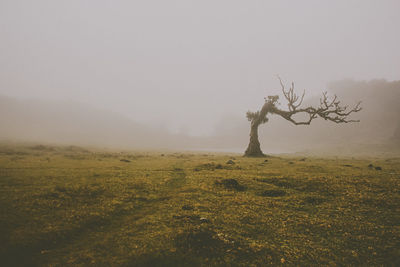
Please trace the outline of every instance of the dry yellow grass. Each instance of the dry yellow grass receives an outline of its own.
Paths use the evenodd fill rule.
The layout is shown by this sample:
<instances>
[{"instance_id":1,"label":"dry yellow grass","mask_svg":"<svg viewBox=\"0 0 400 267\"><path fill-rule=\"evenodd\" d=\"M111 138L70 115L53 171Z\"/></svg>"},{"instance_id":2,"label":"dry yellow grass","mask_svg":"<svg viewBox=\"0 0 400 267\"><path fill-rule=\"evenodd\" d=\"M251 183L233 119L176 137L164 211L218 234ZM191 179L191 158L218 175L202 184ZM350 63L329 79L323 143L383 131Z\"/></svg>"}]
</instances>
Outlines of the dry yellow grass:
<instances>
[{"instance_id":1,"label":"dry yellow grass","mask_svg":"<svg viewBox=\"0 0 400 267\"><path fill-rule=\"evenodd\" d=\"M239 266L282 265L400 265L400 158L310 158L294 157L244 158L239 155L171 153L123 153L91 151L75 147L21 146L2 146L0 152L0 249L2 265L33 265L56 266L77 265L174 266L230 265ZM235 164L226 164L231 159Z\"/></svg>"}]
</instances>

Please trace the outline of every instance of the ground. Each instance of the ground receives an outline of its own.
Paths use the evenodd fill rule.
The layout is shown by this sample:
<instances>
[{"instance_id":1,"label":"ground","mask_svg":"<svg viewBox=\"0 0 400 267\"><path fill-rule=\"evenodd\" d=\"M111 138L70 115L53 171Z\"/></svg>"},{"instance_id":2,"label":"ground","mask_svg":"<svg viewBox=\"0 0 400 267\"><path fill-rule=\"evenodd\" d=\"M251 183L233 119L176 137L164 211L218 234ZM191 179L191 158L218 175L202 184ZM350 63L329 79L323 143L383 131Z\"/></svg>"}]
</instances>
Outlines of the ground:
<instances>
[{"instance_id":1,"label":"ground","mask_svg":"<svg viewBox=\"0 0 400 267\"><path fill-rule=\"evenodd\" d=\"M112 152L88 150L77 147L58 147L38 145L1 145L0 150L0 257L2 266L85 266L89 265L104 266L198 266L327 265L400 266L400 158L355 158L276 156L264 158L246 158L233 154L154 152Z\"/></svg>"}]
</instances>

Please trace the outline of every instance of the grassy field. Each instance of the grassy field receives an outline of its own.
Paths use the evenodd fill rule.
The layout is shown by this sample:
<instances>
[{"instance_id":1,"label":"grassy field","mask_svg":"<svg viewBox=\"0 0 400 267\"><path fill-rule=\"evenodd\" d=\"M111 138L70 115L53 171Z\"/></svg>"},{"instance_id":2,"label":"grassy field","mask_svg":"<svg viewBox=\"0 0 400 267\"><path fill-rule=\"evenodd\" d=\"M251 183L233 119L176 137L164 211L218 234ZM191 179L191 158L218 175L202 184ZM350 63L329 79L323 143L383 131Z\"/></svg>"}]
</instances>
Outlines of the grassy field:
<instances>
[{"instance_id":1,"label":"grassy field","mask_svg":"<svg viewBox=\"0 0 400 267\"><path fill-rule=\"evenodd\" d=\"M149 153L89 151L78 147L18 146L2 145L0 151L0 266L85 266L89 265L102 266L202 266L325 265L400 266L400 158L329 158L281 156L262 158L246 158L231 154Z\"/></svg>"}]
</instances>

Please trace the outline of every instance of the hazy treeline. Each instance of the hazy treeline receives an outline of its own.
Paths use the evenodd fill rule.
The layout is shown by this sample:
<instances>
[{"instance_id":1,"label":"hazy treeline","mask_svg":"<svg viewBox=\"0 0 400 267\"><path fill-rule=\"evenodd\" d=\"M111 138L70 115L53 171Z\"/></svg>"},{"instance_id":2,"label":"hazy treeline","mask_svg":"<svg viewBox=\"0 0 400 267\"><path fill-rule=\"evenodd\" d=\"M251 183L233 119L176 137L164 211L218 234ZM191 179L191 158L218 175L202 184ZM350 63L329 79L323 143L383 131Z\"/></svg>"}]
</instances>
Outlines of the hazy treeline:
<instances>
[{"instance_id":1,"label":"hazy treeline","mask_svg":"<svg viewBox=\"0 0 400 267\"><path fill-rule=\"evenodd\" d=\"M4 96L0 96L0 140L40 142L63 144L91 145L104 147L154 149L194 149L237 151L243 151L248 142L249 124L244 113L242 117L233 115L222 118L215 128L214 133L208 136L190 136L182 134L173 134L155 125L150 121L146 124L134 122L120 114L85 106L74 102L60 102L56 103L30 99L17 99ZM363 109L360 113L354 114L353 119L360 119L359 123L338 125L320 120L315 120L311 126L295 126L280 118L272 115L268 123L260 127L260 142L265 153L282 152L311 151L333 150L337 152L354 149L374 149L386 146L395 149L400 149L400 81L389 82L384 80L361 81L343 80L330 83L327 90L331 95L336 94L341 99L343 104L353 105L361 99ZM315 97L306 99L304 105L317 104L319 99ZM280 104L285 109L285 102L281 95Z\"/></svg>"}]
</instances>

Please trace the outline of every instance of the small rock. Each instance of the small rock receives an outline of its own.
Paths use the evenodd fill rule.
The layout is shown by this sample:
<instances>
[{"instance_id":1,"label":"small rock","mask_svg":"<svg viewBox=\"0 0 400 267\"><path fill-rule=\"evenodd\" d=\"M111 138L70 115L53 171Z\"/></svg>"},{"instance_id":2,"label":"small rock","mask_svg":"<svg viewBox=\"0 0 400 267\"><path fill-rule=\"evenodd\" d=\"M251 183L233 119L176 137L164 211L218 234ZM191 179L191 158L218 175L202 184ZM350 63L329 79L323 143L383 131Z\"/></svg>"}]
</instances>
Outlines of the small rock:
<instances>
[{"instance_id":1,"label":"small rock","mask_svg":"<svg viewBox=\"0 0 400 267\"><path fill-rule=\"evenodd\" d=\"M375 170L381 170L383 169L379 166L377 166L376 165Z\"/></svg>"},{"instance_id":2,"label":"small rock","mask_svg":"<svg viewBox=\"0 0 400 267\"><path fill-rule=\"evenodd\" d=\"M264 162L268 162L267 158L266 160L265 158Z\"/></svg>"},{"instance_id":3,"label":"small rock","mask_svg":"<svg viewBox=\"0 0 400 267\"><path fill-rule=\"evenodd\" d=\"M124 162L129 162L127 163L132 162L130 160L126 159L122 159L119 161Z\"/></svg>"},{"instance_id":4,"label":"small rock","mask_svg":"<svg viewBox=\"0 0 400 267\"><path fill-rule=\"evenodd\" d=\"M182 208L182 210L192 210L195 208L193 206L189 205L183 205Z\"/></svg>"},{"instance_id":5,"label":"small rock","mask_svg":"<svg viewBox=\"0 0 400 267\"><path fill-rule=\"evenodd\" d=\"M166 156L163 154L161 154L161 157Z\"/></svg>"},{"instance_id":6,"label":"small rock","mask_svg":"<svg viewBox=\"0 0 400 267\"><path fill-rule=\"evenodd\" d=\"M223 169L223 166L221 164L217 164L215 167L215 169Z\"/></svg>"},{"instance_id":7,"label":"small rock","mask_svg":"<svg viewBox=\"0 0 400 267\"><path fill-rule=\"evenodd\" d=\"M209 223L210 222L207 218L203 217L201 217L200 220L201 223Z\"/></svg>"},{"instance_id":8,"label":"small rock","mask_svg":"<svg viewBox=\"0 0 400 267\"><path fill-rule=\"evenodd\" d=\"M235 163L233 160L229 160L225 163L228 164L235 164Z\"/></svg>"},{"instance_id":9,"label":"small rock","mask_svg":"<svg viewBox=\"0 0 400 267\"><path fill-rule=\"evenodd\" d=\"M236 181L238 180L232 179L223 179L223 180L215 182L216 185L221 185L225 187L227 189L234 189L240 191L244 191L245 189L245 187L241 185Z\"/></svg>"},{"instance_id":10,"label":"small rock","mask_svg":"<svg viewBox=\"0 0 400 267\"><path fill-rule=\"evenodd\" d=\"M368 168L373 168L373 164L370 164L369 163Z\"/></svg>"}]
</instances>

